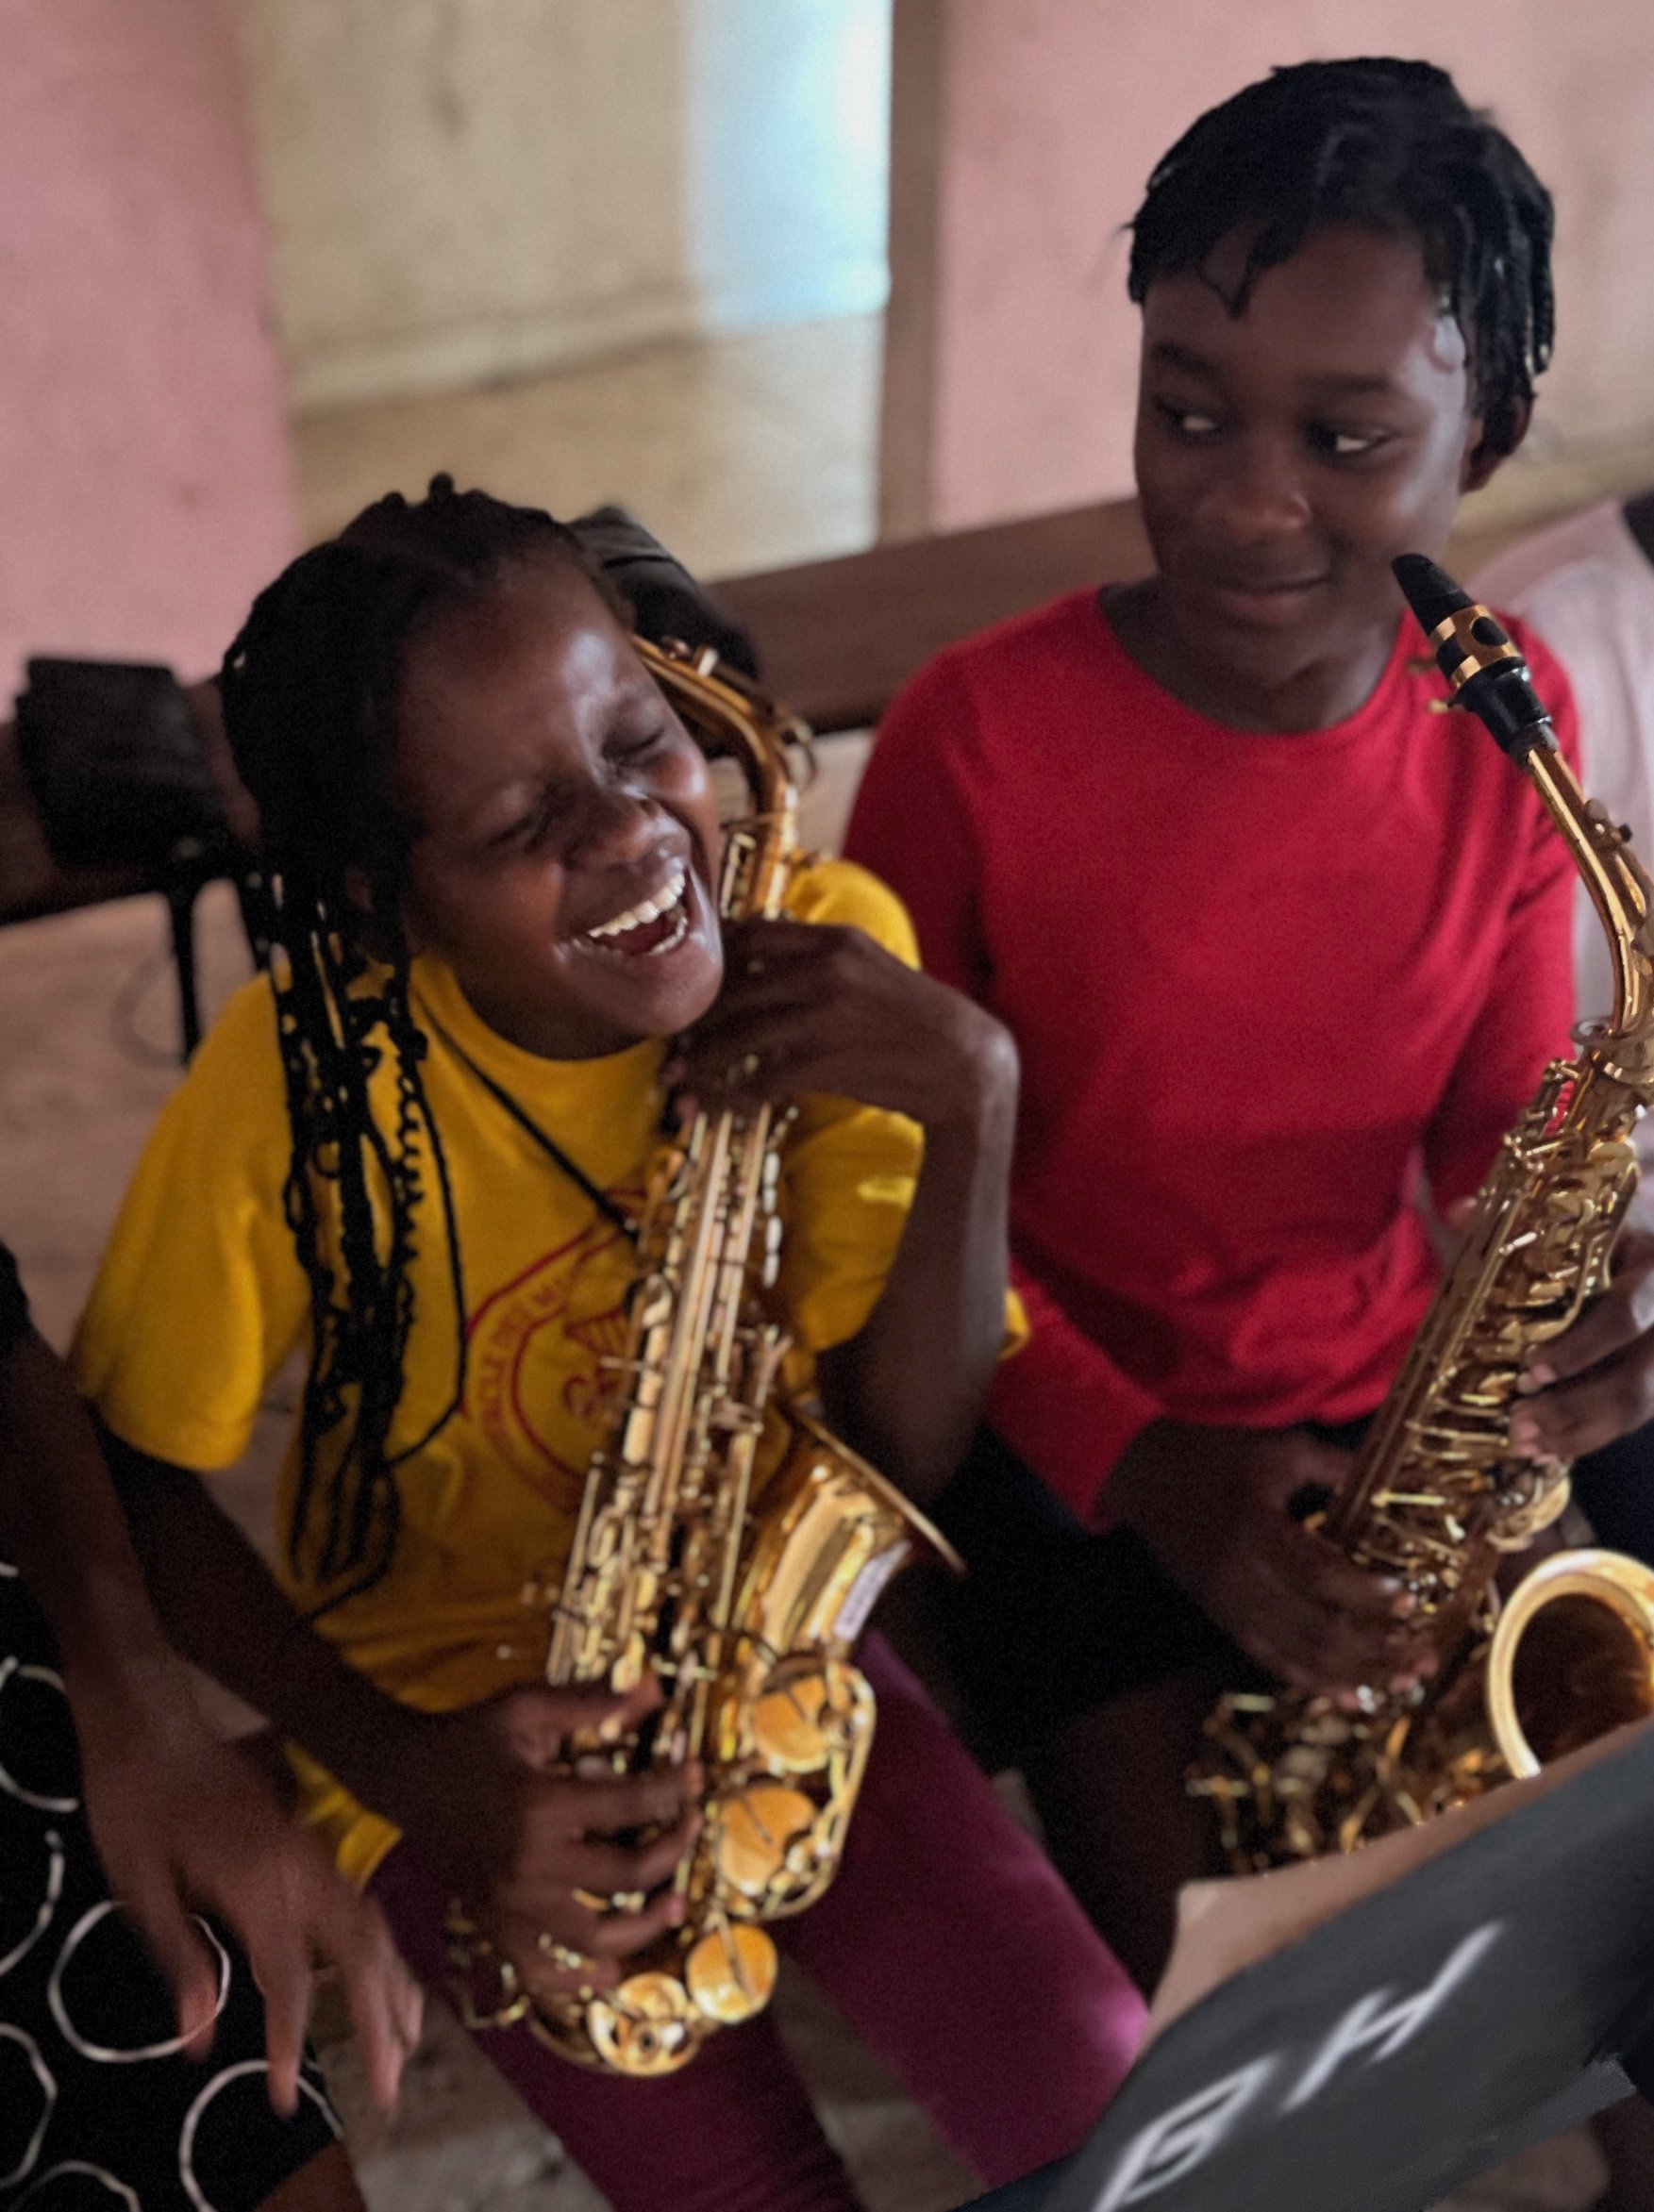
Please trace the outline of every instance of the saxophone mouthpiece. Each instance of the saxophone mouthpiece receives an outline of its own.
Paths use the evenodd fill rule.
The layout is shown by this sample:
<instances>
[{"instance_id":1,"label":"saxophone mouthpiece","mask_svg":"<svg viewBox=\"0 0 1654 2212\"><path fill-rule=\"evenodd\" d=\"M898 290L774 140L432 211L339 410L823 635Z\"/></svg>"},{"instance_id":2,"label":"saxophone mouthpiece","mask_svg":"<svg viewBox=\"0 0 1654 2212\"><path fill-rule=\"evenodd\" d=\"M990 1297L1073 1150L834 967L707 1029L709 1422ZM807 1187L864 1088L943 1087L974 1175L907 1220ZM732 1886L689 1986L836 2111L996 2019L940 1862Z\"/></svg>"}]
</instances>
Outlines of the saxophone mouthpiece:
<instances>
[{"instance_id":1,"label":"saxophone mouthpiece","mask_svg":"<svg viewBox=\"0 0 1654 2212\"><path fill-rule=\"evenodd\" d=\"M1473 605L1464 591L1437 564L1422 555L1404 554L1392 562L1394 574L1422 629L1429 637L1445 620Z\"/></svg>"},{"instance_id":2,"label":"saxophone mouthpiece","mask_svg":"<svg viewBox=\"0 0 1654 2212\"><path fill-rule=\"evenodd\" d=\"M1431 647L1439 668L1453 690L1453 704L1477 713L1501 748L1517 762L1537 746L1556 747L1548 712L1533 690L1524 655L1492 610L1472 600L1443 569L1424 556L1408 554L1394 559L1393 574Z\"/></svg>"}]
</instances>

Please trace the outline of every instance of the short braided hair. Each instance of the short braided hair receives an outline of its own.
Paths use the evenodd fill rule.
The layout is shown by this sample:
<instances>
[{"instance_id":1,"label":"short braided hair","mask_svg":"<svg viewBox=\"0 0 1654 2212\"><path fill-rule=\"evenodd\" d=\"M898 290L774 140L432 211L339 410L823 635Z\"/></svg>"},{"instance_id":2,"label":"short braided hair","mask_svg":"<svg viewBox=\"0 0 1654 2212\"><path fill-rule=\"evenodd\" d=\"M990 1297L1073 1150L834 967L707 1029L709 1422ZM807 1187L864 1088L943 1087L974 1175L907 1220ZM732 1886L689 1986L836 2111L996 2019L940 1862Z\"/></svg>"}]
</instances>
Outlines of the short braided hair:
<instances>
[{"instance_id":1,"label":"short braided hair","mask_svg":"<svg viewBox=\"0 0 1654 2212\"><path fill-rule=\"evenodd\" d=\"M411 639L440 606L491 590L511 564L546 557L577 566L610 605L615 602L570 531L539 509L511 506L438 476L415 505L394 493L369 507L334 539L299 557L257 600L220 673L225 720L239 773L259 810L261 873L256 888L263 953L273 984L292 1144L283 1203L311 1296L311 1354L301 1410L298 1482L285 1541L290 1569L329 1608L382 1578L394 1551L400 1511L395 1466L429 1438L390 1451L415 1309L409 1266L427 1165L444 1200L460 1342L453 1407L463 1387L464 1300L443 1155L420 1076L426 1042L414 1019L401 912L413 826L397 807L390 779L403 666ZM372 1107L373 1078L388 1056L394 1073L394 1125L382 1127ZM337 1266L323 1227L322 1190L337 1191Z\"/></svg>"},{"instance_id":2,"label":"short braided hair","mask_svg":"<svg viewBox=\"0 0 1654 2212\"><path fill-rule=\"evenodd\" d=\"M1335 223L1419 238L1431 279L1439 283L1468 344L1473 387L1490 447L1502 454L1515 449L1535 379L1550 361L1556 323L1550 262L1554 220L1551 197L1518 150L1484 112L1470 108L1445 71L1422 61L1364 58L1283 66L1202 115L1156 166L1135 220L1128 290L1139 304L1156 280L1202 267L1217 243L1242 225L1256 225L1239 284L1227 302L1232 314L1244 314L1259 277L1297 252L1312 231Z\"/></svg>"}]
</instances>

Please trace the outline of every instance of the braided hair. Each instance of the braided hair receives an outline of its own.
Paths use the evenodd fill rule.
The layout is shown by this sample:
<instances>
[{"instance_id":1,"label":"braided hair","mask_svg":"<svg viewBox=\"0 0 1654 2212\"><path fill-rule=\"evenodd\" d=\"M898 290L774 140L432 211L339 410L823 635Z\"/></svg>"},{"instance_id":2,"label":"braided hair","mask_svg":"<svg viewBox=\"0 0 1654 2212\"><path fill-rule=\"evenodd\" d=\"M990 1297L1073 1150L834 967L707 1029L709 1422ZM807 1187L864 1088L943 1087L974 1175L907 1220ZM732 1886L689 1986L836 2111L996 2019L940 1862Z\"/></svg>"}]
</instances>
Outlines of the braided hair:
<instances>
[{"instance_id":1,"label":"braided hair","mask_svg":"<svg viewBox=\"0 0 1654 2212\"><path fill-rule=\"evenodd\" d=\"M1226 303L1234 317L1244 315L1260 276L1297 253L1312 230L1335 224L1419 238L1431 281L1439 283L1467 342L1475 397L1491 449L1508 455L1519 441L1535 378L1549 363L1555 321L1550 258L1554 222L1551 197L1516 148L1485 113L1469 108L1445 72L1425 62L1369 58L1283 66L1201 116L1156 166L1134 223L1128 291L1139 305L1155 280L1202 267L1217 243L1242 225L1255 225L1239 282Z\"/></svg>"},{"instance_id":2,"label":"braided hair","mask_svg":"<svg viewBox=\"0 0 1654 2212\"><path fill-rule=\"evenodd\" d=\"M421 1079L426 1040L413 1017L402 907L414 825L394 802L391 775L402 669L410 641L439 606L487 592L510 565L545 557L576 563L612 606L572 533L543 511L506 504L439 476L417 505L393 494L369 507L334 539L299 557L257 600L220 673L225 720L237 768L260 814L261 873L254 889L261 953L274 988L292 1141L283 1206L310 1290L311 1358L301 1406L298 1482L285 1544L292 1574L329 1609L381 1579L394 1552L400 1513L396 1469L450 1417L463 1389L464 1304L443 1155ZM454 1396L431 1430L393 1455L391 1442L414 1312L410 1262L427 1161L443 1203L460 1345ZM396 1106L386 1129L373 1111L374 1076L389 1058ZM337 1249L324 1232L322 1191L336 1192Z\"/></svg>"}]
</instances>

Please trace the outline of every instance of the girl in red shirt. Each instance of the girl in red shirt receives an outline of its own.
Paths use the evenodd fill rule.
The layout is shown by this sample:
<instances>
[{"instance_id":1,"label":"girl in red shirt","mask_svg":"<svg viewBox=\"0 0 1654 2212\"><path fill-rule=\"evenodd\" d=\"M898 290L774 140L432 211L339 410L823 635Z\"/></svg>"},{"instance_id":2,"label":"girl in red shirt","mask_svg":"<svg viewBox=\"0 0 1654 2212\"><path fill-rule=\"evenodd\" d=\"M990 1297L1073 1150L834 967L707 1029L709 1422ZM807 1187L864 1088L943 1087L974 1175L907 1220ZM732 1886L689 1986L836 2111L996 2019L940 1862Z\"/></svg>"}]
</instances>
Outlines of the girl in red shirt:
<instances>
[{"instance_id":1,"label":"girl in red shirt","mask_svg":"<svg viewBox=\"0 0 1654 2212\"><path fill-rule=\"evenodd\" d=\"M1423 1199L1444 1213L1473 1190L1570 1025L1569 864L1533 793L1476 727L1428 712L1444 690L1390 574L1399 552L1444 553L1461 496L1484 485L1522 440L1552 340L1551 200L1513 145L1427 64L1359 59L1283 69L1202 118L1158 166L1136 221L1129 291L1144 316L1135 470L1158 573L1144 583L1078 594L942 655L892 707L862 787L847 847L901 892L931 972L971 991L1013 1031L1024 1069L1012 1198L1013 1249L1035 1339L995 1381L988 1430L944 1511L975 1572L956 1595L956 1658L990 1752L1025 1767L1059 1864L1146 1987L1168 1949L1178 1883L1206 1868L1212 1828L1181 1779L1213 1694L1255 1670L1322 1690L1428 1670L1397 1584L1361 1573L1301 1523L1304 1498L1338 1485L1353 1440L1394 1376L1438 1279ZM1513 1434L1525 1448L1573 1458L1648 1418L1654 1365L1633 1305L1649 1256L1627 1239L1617 1287L1548 1358ZM1529 640L1535 681L1571 750L1573 710L1557 663Z\"/></svg>"}]
</instances>

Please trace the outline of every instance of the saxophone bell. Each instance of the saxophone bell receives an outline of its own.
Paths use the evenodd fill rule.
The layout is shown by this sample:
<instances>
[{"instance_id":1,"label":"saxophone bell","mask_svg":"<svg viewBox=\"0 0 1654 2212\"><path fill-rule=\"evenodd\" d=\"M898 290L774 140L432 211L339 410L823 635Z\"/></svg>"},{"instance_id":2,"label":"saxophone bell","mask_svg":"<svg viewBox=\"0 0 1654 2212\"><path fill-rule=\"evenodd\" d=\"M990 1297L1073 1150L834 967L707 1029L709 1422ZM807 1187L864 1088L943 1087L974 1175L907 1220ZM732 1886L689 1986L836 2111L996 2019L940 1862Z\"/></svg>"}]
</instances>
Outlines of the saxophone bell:
<instances>
[{"instance_id":1,"label":"saxophone bell","mask_svg":"<svg viewBox=\"0 0 1654 2212\"><path fill-rule=\"evenodd\" d=\"M1557 1552L1530 1570L1503 1606L1487 1655L1485 1687L1488 1722L1512 1778L1528 1778L1570 1751L1654 1714L1654 1572L1626 1555L1595 1547Z\"/></svg>"}]
</instances>

